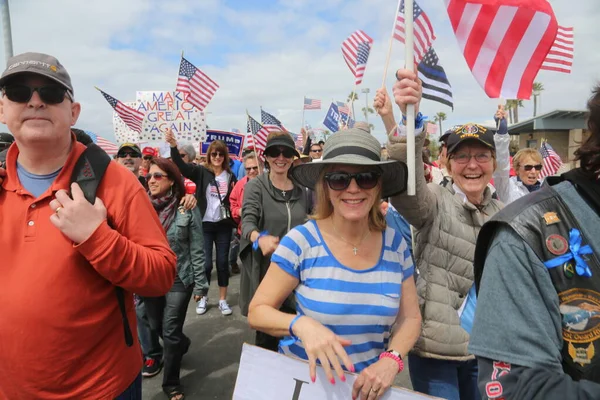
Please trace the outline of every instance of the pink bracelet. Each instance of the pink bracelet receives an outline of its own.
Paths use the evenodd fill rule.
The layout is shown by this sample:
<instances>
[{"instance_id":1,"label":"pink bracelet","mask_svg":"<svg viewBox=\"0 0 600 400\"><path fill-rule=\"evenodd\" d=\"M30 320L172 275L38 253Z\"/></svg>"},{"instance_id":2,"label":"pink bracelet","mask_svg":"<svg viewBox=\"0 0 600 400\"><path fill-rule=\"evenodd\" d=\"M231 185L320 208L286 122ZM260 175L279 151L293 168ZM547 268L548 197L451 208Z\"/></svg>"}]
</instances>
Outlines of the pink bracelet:
<instances>
[{"instance_id":1,"label":"pink bracelet","mask_svg":"<svg viewBox=\"0 0 600 400\"><path fill-rule=\"evenodd\" d=\"M388 351L381 353L379 357L380 361L383 358L390 358L394 360L398 365L398 373L402 372L404 368L404 363L402 359L397 355L392 352Z\"/></svg>"}]
</instances>

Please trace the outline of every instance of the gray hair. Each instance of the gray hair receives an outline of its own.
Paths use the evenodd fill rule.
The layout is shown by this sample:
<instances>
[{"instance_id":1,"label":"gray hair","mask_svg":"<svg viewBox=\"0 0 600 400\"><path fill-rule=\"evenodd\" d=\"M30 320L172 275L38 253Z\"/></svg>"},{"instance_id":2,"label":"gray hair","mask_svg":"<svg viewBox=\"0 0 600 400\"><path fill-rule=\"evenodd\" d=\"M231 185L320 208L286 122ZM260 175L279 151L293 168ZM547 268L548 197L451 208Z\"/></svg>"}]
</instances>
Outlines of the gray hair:
<instances>
[{"instance_id":1,"label":"gray hair","mask_svg":"<svg viewBox=\"0 0 600 400\"><path fill-rule=\"evenodd\" d=\"M195 160L196 156L196 152L194 148L191 144L185 144L179 146L179 149L185 152L188 156L188 157L191 161Z\"/></svg>"},{"instance_id":2,"label":"gray hair","mask_svg":"<svg viewBox=\"0 0 600 400\"><path fill-rule=\"evenodd\" d=\"M246 154L243 158L243 163L245 164L246 161L251 159L256 160L257 158L255 153L254 152Z\"/></svg>"}]
</instances>

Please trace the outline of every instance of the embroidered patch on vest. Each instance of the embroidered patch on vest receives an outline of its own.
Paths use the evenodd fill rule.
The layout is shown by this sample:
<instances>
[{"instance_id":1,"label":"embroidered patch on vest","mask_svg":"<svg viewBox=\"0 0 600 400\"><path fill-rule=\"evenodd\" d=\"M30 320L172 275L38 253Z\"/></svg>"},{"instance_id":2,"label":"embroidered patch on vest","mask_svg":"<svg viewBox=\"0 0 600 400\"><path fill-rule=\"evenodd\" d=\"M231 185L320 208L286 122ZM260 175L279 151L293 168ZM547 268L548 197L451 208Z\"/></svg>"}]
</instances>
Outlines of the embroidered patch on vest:
<instances>
[{"instance_id":1,"label":"embroidered patch on vest","mask_svg":"<svg viewBox=\"0 0 600 400\"><path fill-rule=\"evenodd\" d=\"M563 337L565 341L580 344L588 344L600 338L600 293L591 290L575 288L559 293L559 307L562 318Z\"/></svg>"},{"instance_id":2,"label":"embroidered patch on vest","mask_svg":"<svg viewBox=\"0 0 600 400\"><path fill-rule=\"evenodd\" d=\"M552 234L546 238L546 246L549 252L557 256L562 255L566 253L568 249L568 243L567 239L560 235L556 234Z\"/></svg>"},{"instance_id":3,"label":"embroidered patch on vest","mask_svg":"<svg viewBox=\"0 0 600 400\"><path fill-rule=\"evenodd\" d=\"M548 212L543 215L543 216L546 226L547 226L558 223L561 221L556 212Z\"/></svg>"},{"instance_id":4,"label":"embroidered patch on vest","mask_svg":"<svg viewBox=\"0 0 600 400\"><path fill-rule=\"evenodd\" d=\"M568 352L574 362L579 364L582 366L589 365L592 359L595 355L595 348L593 343L591 343L586 347L578 347L569 342L568 348Z\"/></svg>"}]
</instances>

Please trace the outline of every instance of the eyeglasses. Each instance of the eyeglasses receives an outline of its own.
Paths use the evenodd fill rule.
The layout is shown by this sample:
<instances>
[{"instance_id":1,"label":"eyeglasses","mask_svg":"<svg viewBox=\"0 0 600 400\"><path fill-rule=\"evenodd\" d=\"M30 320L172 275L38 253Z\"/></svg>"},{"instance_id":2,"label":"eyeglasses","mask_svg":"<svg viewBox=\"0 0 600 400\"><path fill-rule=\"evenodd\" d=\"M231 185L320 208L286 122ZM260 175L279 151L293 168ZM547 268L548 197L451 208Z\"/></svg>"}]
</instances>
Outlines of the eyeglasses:
<instances>
[{"instance_id":1,"label":"eyeglasses","mask_svg":"<svg viewBox=\"0 0 600 400\"><path fill-rule=\"evenodd\" d=\"M490 162L492 158L490 151L485 153L480 153L475 155L464 153L459 153L451 157L456 163L461 164L465 164L469 163L472 158L476 158L475 159L477 163L482 164Z\"/></svg>"},{"instance_id":2,"label":"eyeglasses","mask_svg":"<svg viewBox=\"0 0 600 400\"><path fill-rule=\"evenodd\" d=\"M276 158L279 157L282 153L285 158L290 158L294 157L295 153L292 149L286 148L272 148L267 151L269 152L265 152L265 155L274 158Z\"/></svg>"},{"instance_id":3,"label":"eyeglasses","mask_svg":"<svg viewBox=\"0 0 600 400\"><path fill-rule=\"evenodd\" d=\"M180 157L183 158L188 157L188 154L184 153L180 153Z\"/></svg>"},{"instance_id":4,"label":"eyeglasses","mask_svg":"<svg viewBox=\"0 0 600 400\"><path fill-rule=\"evenodd\" d=\"M153 156L149 155L145 155L144 154L143 159L149 161L147 160L152 160Z\"/></svg>"},{"instance_id":5,"label":"eyeglasses","mask_svg":"<svg viewBox=\"0 0 600 400\"><path fill-rule=\"evenodd\" d=\"M150 181L151 178L153 178L157 181L159 181L163 179L164 178L168 177L168 175L156 172L154 173L150 173L146 175L146 181Z\"/></svg>"},{"instance_id":6,"label":"eyeglasses","mask_svg":"<svg viewBox=\"0 0 600 400\"><path fill-rule=\"evenodd\" d=\"M531 171L534 167L536 171L542 171L540 170L544 167L540 164L536 164L538 165L524 165L523 168L526 171Z\"/></svg>"},{"instance_id":7,"label":"eyeglasses","mask_svg":"<svg viewBox=\"0 0 600 400\"><path fill-rule=\"evenodd\" d=\"M327 173L324 177L330 189L338 191L344 190L349 187L352 179L354 179L359 187L363 189L372 189L377 185L381 174L378 172L370 171L366 172L355 173L335 172Z\"/></svg>"},{"instance_id":8,"label":"eyeglasses","mask_svg":"<svg viewBox=\"0 0 600 400\"><path fill-rule=\"evenodd\" d=\"M248 167L244 169L248 172L253 171L258 171L258 166L253 166L255 167Z\"/></svg>"},{"instance_id":9,"label":"eyeglasses","mask_svg":"<svg viewBox=\"0 0 600 400\"><path fill-rule=\"evenodd\" d=\"M218 157L223 157L225 156L224 153L215 151L211 153L211 157L215 158Z\"/></svg>"},{"instance_id":10,"label":"eyeglasses","mask_svg":"<svg viewBox=\"0 0 600 400\"><path fill-rule=\"evenodd\" d=\"M137 153L133 152L129 152L125 151L126 152L122 152L118 153L117 157L120 158L125 158L128 156L132 158L138 158L141 156Z\"/></svg>"},{"instance_id":11,"label":"eyeglasses","mask_svg":"<svg viewBox=\"0 0 600 400\"><path fill-rule=\"evenodd\" d=\"M66 95L71 100L73 99L67 89L59 85L47 85L39 87L30 87L26 85L16 84L8 85L3 88L5 94L9 100L18 103L28 103L36 90L37 91L41 100L45 103L51 105L62 103Z\"/></svg>"},{"instance_id":12,"label":"eyeglasses","mask_svg":"<svg viewBox=\"0 0 600 400\"><path fill-rule=\"evenodd\" d=\"M321 153L322 151L322 149L318 149L312 150L312 149L309 151L317 153Z\"/></svg>"}]
</instances>

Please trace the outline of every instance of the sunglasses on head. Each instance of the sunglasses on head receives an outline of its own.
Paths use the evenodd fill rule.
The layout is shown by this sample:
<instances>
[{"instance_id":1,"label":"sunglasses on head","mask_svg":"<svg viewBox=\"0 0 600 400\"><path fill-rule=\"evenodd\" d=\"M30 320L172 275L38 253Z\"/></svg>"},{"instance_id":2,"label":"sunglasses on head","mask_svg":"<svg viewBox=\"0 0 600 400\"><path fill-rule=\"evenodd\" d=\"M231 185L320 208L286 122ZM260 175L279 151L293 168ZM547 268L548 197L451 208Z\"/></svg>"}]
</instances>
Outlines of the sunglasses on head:
<instances>
[{"instance_id":1,"label":"sunglasses on head","mask_svg":"<svg viewBox=\"0 0 600 400\"><path fill-rule=\"evenodd\" d=\"M126 151L118 153L117 157L120 158L125 158L128 156L132 158L138 158L140 157L138 153Z\"/></svg>"},{"instance_id":2,"label":"sunglasses on head","mask_svg":"<svg viewBox=\"0 0 600 400\"><path fill-rule=\"evenodd\" d=\"M168 175L157 172L153 173L150 173L146 175L146 181L150 181L151 178L153 178L157 181L159 181L163 179L164 178L168 177Z\"/></svg>"},{"instance_id":3,"label":"sunglasses on head","mask_svg":"<svg viewBox=\"0 0 600 400\"><path fill-rule=\"evenodd\" d=\"M282 153L285 158L291 158L295 156L295 152L291 149L287 148L271 148L264 154L267 156L275 158L279 157Z\"/></svg>"},{"instance_id":4,"label":"sunglasses on head","mask_svg":"<svg viewBox=\"0 0 600 400\"><path fill-rule=\"evenodd\" d=\"M544 167L540 164L536 164L538 165L524 165L523 167L525 171L531 171L534 167L536 171L542 171L540 170Z\"/></svg>"},{"instance_id":5,"label":"sunglasses on head","mask_svg":"<svg viewBox=\"0 0 600 400\"><path fill-rule=\"evenodd\" d=\"M223 157L225 156L224 153L216 151L211 153L211 157L215 158L218 157Z\"/></svg>"},{"instance_id":6,"label":"sunglasses on head","mask_svg":"<svg viewBox=\"0 0 600 400\"><path fill-rule=\"evenodd\" d=\"M333 172L327 173L324 177L330 189L338 191L348 188L353 178L361 189L372 189L377 186L381 173L373 171L368 172L353 173L339 172Z\"/></svg>"},{"instance_id":7,"label":"sunglasses on head","mask_svg":"<svg viewBox=\"0 0 600 400\"><path fill-rule=\"evenodd\" d=\"M11 84L4 87L3 90L7 98L11 101L18 103L25 103L29 102L33 95L33 93L37 91L40 98L45 104L58 104L63 102L65 97L67 97L71 100L73 99L67 89L59 85L52 84L39 87L32 87L21 84Z\"/></svg>"}]
</instances>

